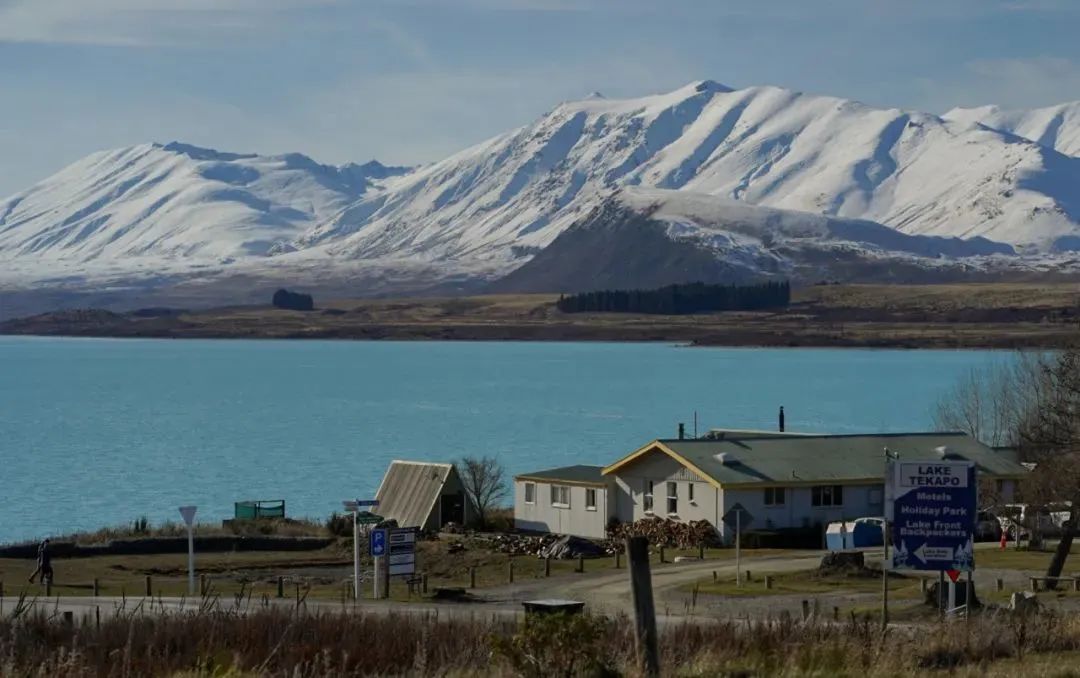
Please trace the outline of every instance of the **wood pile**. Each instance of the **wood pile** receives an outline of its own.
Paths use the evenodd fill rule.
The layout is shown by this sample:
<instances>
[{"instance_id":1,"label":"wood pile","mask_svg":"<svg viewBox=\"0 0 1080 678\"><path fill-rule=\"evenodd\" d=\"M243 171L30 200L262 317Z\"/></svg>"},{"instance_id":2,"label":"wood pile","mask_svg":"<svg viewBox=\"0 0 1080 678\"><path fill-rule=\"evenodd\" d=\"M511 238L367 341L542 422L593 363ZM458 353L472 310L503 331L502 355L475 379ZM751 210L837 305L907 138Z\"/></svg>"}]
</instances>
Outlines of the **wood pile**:
<instances>
[{"instance_id":1,"label":"wood pile","mask_svg":"<svg viewBox=\"0 0 1080 678\"><path fill-rule=\"evenodd\" d=\"M656 517L649 517L630 523L620 523L609 529L609 551L622 550L622 544L625 539L632 536L646 536L651 546L661 546L685 549L692 549L702 545L706 547L715 547L722 546L721 539L715 528L710 522L705 520L682 522Z\"/></svg>"}]
</instances>

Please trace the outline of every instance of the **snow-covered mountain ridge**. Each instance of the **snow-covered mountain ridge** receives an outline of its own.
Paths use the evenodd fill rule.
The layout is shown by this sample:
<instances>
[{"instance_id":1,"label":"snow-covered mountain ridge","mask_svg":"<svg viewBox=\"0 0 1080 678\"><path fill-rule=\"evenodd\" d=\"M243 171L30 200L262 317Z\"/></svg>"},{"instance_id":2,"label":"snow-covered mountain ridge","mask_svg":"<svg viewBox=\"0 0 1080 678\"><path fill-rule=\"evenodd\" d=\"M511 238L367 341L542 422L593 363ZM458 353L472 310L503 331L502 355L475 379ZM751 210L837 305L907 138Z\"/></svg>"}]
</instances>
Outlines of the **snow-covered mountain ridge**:
<instances>
[{"instance_id":1,"label":"snow-covered mountain ridge","mask_svg":"<svg viewBox=\"0 0 1080 678\"><path fill-rule=\"evenodd\" d=\"M300 154L268 156L219 152L178 143L142 145L90 155L35 186L0 203L0 288L60 279L135 281L150 271L189 278L304 270L323 276L355 271L405 284L422 270L424 280L490 280L515 270L611 201L662 223L668 236L767 275L804 269L809 254L825 276L831 257L853 255L883 267L901 259L932 270L939 259L968 258L974 267L1003 258L1039 261L1080 249L1080 157L1076 157L1076 105L1009 115L990 109L954 110L945 116L869 106L853 101L769 87L732 88L703 80L657 96L615 100L596 95L559 105L533 122L426 166L390 169L377 163L328 167Z\"/></svg>"}]
</instances>

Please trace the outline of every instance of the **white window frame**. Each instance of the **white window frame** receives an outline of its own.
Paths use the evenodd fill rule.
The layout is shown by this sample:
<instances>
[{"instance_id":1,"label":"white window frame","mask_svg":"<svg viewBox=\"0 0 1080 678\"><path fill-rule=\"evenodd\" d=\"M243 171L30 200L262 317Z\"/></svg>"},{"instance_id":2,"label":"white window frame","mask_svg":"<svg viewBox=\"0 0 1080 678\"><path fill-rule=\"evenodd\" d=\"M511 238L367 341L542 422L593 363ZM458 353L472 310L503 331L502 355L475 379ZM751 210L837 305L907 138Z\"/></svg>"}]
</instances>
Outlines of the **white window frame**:
<instances>
[{"instance_id":1,"label":"white window frame","mask_svg":"<svg viewBox=\"0 0 1080 678\"><path fill-rule=\"evenodd\" d=\"M688 502L692 505L696 503L695 500L695 482L687 482L688 490Z\"/></svg>"},{"instance_id":2,"label":"white window frame","mask_svg":"<svg viewBox=\"0 0 1080 678\"><path fill-rule=\"evenodd\" d=\"M844 496L844 486L840 485L811 486L811 508L835 508L843 506ZM814 497L815 491L818 495L816 503ZM835 495L839 495L839 500L838 502Z\"/></svg>"},{"instance_id":3,"label":"white window frame","mask_svg":"<svg viewBox=\"0 0 1080 678\"><path fill-rule=\"evenodd\" d=\"M552 484L550 491L551 505L556 508L561 508L568 509L571 507L570 496L570 487L566 485L562 485Z\"/></svg>"},{"instance_id":4,"label":"white window frame","mask_svg":"<svg viewBox=\"0 0 1080 678\"><path fill-rule=\"evenodd\" d=\"M654 497L653 493L654 489L654 483L650 480L644 481L643 504L643 509L646 514L652 514L654 505Z\"/></svg>"},{"instance_id":5,"label":"white window frame","mask_svg":"<svg viewBox=\"0 0 1080 678\"><path fill-rule=\"evenodd\" d=\"M585 509L588 511L597 511L597 489L593 488L585 488Z\"/></svg>"},{"instance_id":6,"label":"white window frame","mask_svg":"<svg viewBox=\"0 0 1080 678\"><path fill-rule=\"evenodd\" d=\"M678 516L678 483L674 481L668 481L666 484L667 491L666 502L666 512L668 516Z\"/></svg>"},{"instance_id":7,"label":"white window frame","mask_svg":"<svg viewBox=\"0 0 1080 678\"><path fill-rule=\"evenodd\" d=\"M524 482L524 504L533 505L536 503L536 484L532 482Z\"/></svg>"},{"instance_id":8,"label":"white window frame","mask_svg":"<svg viewBox=\"0 0 1080 678\"><path fill-rule=\"evenodd\" d=\"M786 488L782 487L771 487L763 489L763 502L766 507L775 508L784 507L786 504ZM779 498L777 495L779 492Z\"/></svg>"}]
</instances>

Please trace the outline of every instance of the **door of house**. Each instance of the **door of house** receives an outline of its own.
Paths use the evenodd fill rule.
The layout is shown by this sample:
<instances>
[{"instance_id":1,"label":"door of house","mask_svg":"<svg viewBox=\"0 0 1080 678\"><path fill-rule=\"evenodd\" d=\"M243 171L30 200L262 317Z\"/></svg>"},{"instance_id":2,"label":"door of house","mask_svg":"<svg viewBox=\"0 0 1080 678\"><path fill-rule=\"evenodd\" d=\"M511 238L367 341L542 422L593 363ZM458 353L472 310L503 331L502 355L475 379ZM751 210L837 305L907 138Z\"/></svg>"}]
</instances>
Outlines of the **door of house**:
<instances>
[{"instance_id":1,"label":"door of house","mask_svg":"<svg viewBox=\"0 0 1080 678\"><path fill-rule=\"evenodd\" d=\"M441 496L441 519L442 525L452 522L462 526L465 521L465 502L464 493L459 493L453 494L445 494Z\"/></svg>"}]
</instances>

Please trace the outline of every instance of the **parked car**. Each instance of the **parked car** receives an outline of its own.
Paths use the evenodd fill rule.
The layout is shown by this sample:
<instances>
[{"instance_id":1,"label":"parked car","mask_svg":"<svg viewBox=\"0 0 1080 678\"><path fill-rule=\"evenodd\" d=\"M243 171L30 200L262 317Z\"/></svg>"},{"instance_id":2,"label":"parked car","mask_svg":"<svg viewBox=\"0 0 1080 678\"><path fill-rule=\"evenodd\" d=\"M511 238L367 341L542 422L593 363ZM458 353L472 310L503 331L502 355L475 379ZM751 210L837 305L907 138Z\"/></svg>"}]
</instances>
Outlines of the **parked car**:
<instances>
[{"instance_id":1,"label":"parked car","mask_svg":"<svg viewBox=\"0 0 1080 678\"><path fill-rule=\"evenodd\" d=\"M975 541L999 541L1003 530L1001 519L989 510L982 510L977 513L975 529Z\"/></svg>"},{"instance_id":2,"label":"parked car","mask_svg":"<svg viewBox=\"0 0 1080 678\"><path fill-rule=\"evenodd\" d=\"M1071 503L1053 503L1037 508L1027 504L1006 504L995 509L1001 528L1006 531L1010 539L1023 538L1030 538L1030 533L1034 527L1042 537L1056 537L1062 534L1064 524L1069 519Z\"/></svg>"}]
</instances>

